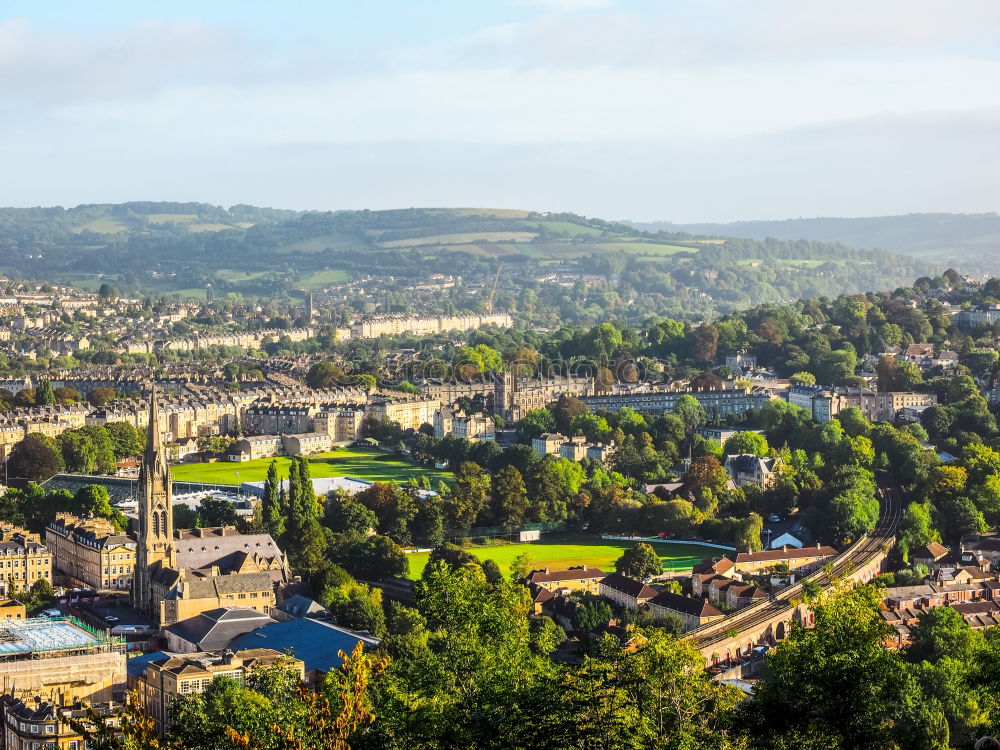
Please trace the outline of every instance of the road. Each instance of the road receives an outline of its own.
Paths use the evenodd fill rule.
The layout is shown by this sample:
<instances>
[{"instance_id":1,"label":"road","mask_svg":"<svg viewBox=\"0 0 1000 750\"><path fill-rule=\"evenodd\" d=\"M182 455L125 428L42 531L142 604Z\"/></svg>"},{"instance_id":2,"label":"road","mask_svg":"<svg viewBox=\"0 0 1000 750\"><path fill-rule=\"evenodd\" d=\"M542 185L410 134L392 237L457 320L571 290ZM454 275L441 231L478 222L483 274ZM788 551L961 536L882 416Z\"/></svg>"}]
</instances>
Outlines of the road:
<instances>
[{"instance_id":1,"label":"road","mask_svg":"<svg viewBox=\"0 0 1000 750\"><path fill-rule=\"evenodd\" d=\"M802 597L805 581L813 581L824 587L868 563L881 552L884 546L893 542L903 510L905 496L901 488L881 478L878 485L880 505L879 518L873 531L851 545L832 560L833 569L828 571L829 564L793 585L780 590L772 600L748 606L720 620L692 631L685 636L701 649L730 639L725 634L733 630L740 632L753 629L774 619L792 607L790 599Z\"/></svg>"}]
</instances>

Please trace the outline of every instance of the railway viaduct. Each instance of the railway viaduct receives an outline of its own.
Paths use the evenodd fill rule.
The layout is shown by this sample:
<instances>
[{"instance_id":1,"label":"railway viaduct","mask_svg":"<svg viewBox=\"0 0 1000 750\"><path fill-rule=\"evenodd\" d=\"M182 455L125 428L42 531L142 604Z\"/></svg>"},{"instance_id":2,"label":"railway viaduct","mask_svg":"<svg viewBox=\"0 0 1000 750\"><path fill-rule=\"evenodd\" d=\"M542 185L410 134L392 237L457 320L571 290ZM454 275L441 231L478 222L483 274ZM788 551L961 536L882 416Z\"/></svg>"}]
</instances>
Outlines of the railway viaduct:
<instances>
[{"instance_id":1,"label":"railway viaduct","mask_svg":"<svg viewBox=\"0 0 1000 750\"><path fill-rule=\"evenodd\" d=\"M852 544L825 566L799 582L780 591L770 600L745 607L720 620L691 631L685 637L699 649L705 658L707 666L750 655L755 647L775 645L786 637L794 621L809 627L812 623L812 613L802 601L805 581L812 581L825 588L839 581L857 584L868 582L880 573L887 557L895 542L895 533L902 511L904 497L900 488L882 483L879 488L880 504L880 516L875 529Z\"/></svg>"}]
</instances>

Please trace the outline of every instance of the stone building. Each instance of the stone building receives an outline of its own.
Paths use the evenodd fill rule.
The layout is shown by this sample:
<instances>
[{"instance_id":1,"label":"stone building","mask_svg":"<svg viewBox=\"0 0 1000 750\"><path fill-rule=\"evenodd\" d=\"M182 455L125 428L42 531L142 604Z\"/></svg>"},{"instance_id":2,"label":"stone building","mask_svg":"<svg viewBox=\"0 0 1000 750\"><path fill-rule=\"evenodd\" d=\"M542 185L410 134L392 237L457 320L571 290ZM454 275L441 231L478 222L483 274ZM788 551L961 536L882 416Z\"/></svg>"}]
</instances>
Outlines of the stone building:
<instances>
[{"instance_id":1,"label":"stone building","mask_svg":"<svg viewBox=\"0 0 1000 750\"><path fill-rule=\"evenodd\" d=\"M254 669L276 665L284 665L296 670L300 679L304 679L305 673L303 662L293 657L268 649L247 649L234 652L228 650L175 655L158 655L129 668L128 689L136 691L149 716L153 719L161 736L170 730L169 705L176 697L203 693L217 676L226 676L243 684Z\"/></svg>"},{"instance_id":2,"label":"stone building","mask_svg":"<svg viewBox=\"0 0 1000 750\"><path fill-rule=\"evenodd\" d=\"M5 596L13 589L23 589L28 588L37 581L43 579L52 584L52 552L40 541L40 536L13 525L0 525L0 588Z\"/></svg>"},{"instance_id":3,"label":"stone building","mask_svg":"<svg viewBox=\"0 0 1000 750\"><path fill-rule=\"evenodd\" d=\"M46 528L46 544L52 552L54 570L59 574L71 579L70 583L75 586L81 585L100 590L116 589L129 591L136 562L136 542L123 533L119 533L107 519L101 518L82 519L67 513L58 513L56 519Z\"/></svg>"}]
</instances>

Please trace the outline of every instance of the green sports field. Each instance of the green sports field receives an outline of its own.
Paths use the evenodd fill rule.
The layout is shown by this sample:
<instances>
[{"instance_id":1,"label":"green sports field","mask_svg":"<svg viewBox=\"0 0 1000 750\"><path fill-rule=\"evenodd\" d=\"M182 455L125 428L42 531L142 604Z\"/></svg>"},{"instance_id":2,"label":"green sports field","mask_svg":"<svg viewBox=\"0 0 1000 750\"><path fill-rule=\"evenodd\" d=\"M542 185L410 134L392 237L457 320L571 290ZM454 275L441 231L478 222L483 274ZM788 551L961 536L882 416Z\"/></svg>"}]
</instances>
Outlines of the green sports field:
<instances>
[{"instance_id":1,"label":"green sports field","mask_svg":"<svg viewBox=\"0 0 1000 750\"><path fill-rule=\"evenodd\" d=\"M413 477L427 476L434 487L439 480L450 481L453 475L449 472L430 470L378 449L358 449L352 448L309 456L310 470L312 478L348 477L369 481L391 481L404 482ZM187 464L172 467L171 474L174 480L180 482L199 482L219 484L235 484L265 480L271 458L240 463L226 462ZM282 478L287 477L290 457L277 457L278 471Z\"/></svg>"},{"instance_id":2,"label":"green sports field","mask_svg":"<svg viewBox=\"0 0 1000 750\"><path fill-rule=\"evenodd\" d=\"M509 575L509 565L518 554L528 553L535 568L565 569L582 564L609 572L614 572L614 563L634 542L609 540L576 540L564 543L555 539L529 544L519 544L466 548L481 561L488 559L496 561L502 572ZM657 550L666 570L689 570L693 564L707 557L714 557L724 555L726 550L695 544L670 544L653 542L652 546ZM414 553L408 555L410 562L409 579L419 579L430 553Z\"/></svg>"}]
</instances>

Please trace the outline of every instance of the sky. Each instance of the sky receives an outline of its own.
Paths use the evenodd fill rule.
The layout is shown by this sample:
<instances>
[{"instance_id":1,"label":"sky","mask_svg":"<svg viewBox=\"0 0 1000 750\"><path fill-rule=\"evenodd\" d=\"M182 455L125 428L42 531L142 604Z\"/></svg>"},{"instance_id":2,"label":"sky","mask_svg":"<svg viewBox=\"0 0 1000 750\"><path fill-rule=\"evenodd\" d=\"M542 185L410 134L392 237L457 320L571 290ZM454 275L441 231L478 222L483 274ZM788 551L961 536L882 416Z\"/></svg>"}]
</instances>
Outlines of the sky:
<instances>
[{"instance_id":1,"label":"sky","mask_svg":"<svg viewBox=\"0 0 1000 750\"><path fill-rule=\"evenodd\" d=\"M170 200L324 210L424 206L472 206L567 211L603 218L684 222L999 210L1000 189L1000 4L994 0L715 0L651 2L619 0L385 0L276 3L253 0L198 2L7 0L0 4L0 205L72 205L133 200Z\"/></svg>"}]
</instances>

